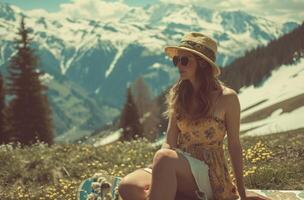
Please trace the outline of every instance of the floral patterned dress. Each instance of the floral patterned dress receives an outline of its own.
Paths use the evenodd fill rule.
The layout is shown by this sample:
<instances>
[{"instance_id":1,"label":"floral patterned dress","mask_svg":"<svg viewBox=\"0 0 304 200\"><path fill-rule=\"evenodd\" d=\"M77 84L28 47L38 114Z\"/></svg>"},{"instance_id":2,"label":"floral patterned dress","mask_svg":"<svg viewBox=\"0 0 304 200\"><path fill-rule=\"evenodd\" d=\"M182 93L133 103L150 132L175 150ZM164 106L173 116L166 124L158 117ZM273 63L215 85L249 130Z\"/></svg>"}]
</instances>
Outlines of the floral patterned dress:
<instances>
[{"instance_id":1,"label":"floral patterned dress","mask_svg":"<svg viewBox=\"0 0 304 200\"><path fill-rule=\"evenodd\" d=\"M224 113L221 113L222 117L211 116L193 121L183 118L177 117L177 125L180 130L177 143L177 147L184 151L189 153L193 157L203 161L209 166L209 176L210 184L212 189L214 200L231 200L238 199L239 197L235 184L232 182L232 178L228 172L227 163L226 159L224 155L223 142L226 132L225 122L224 122L223 118Z\"/></svg>"}]
</instances>

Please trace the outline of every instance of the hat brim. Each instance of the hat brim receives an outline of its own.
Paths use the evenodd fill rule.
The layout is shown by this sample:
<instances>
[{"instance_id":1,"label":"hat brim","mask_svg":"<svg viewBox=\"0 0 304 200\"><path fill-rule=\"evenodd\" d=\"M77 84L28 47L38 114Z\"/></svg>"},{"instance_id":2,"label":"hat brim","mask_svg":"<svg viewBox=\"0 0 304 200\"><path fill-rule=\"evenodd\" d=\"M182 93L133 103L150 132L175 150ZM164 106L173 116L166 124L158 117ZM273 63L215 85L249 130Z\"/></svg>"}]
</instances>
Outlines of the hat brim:
<instances>
[{"instance_id":1,"label":"hat brim","mask_svg":"<svg viewBox=\"0 0 304 200\"><path fill-rule=\"evenodd\" d=\"M213 61L203 54L197 51L186 47L173 46L169 46L164 48L165 52L170 58L171 58L176 55L178 50L183 50L188 51L195 54L199 56L208 62L212 67L213 72L214 76L218 76L222 73L221 72L219 68Z\"/></svg>"}]
</instances>

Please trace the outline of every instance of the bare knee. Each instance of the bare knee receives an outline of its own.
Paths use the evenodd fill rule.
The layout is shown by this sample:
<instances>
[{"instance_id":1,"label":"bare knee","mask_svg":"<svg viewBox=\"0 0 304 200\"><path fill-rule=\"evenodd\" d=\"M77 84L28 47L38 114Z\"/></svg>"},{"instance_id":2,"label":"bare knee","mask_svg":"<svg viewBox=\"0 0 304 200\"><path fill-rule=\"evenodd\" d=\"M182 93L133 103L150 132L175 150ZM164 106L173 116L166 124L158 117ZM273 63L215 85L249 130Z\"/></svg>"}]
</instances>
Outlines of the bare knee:
<instances>
[{"instance_id":1,"label":"bare knee","mask_svg":"<svg viewBox=\"0 0 304 200\"><path fill-rule=\"evenodd\" d=\"M136 182L132 181L131 181L126 177L122 179L118 187L118 190L119 194L123 199L124 200L137 200L144 199L145 195L145 188L139 185Z\"/></svg>"},{"instance_id":2,"label":"bare knee","mask_svg":"<svg viewBox=\"0 0 304 200\"><path fill-rule=\"evenodd\" d=\"M176 152L170 149L159 149L155 154L153 160L153 167L155 167L157 168L161 166L168 166L168 167L174 164L174 160L176 156ZM157 167L155 166L159 166Z\"/></svg>"}]
</instances>

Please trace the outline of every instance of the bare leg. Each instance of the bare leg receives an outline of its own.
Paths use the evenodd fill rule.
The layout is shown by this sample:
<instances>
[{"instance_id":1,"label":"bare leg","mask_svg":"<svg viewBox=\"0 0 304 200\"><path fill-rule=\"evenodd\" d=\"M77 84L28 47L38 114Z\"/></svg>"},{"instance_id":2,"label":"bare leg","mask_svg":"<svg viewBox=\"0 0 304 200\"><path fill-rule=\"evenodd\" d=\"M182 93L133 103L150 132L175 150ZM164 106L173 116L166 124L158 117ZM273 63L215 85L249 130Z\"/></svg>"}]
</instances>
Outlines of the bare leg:
<instances>
[{"instance_id":1,"label":"bare leg","mask_svg":"<svg viewBox=\"0 0 304 200\"><path fill-rule=\"evenodd\" d=\"M149 190L151 182L152 177L151 173L147 172L142 169L138 169L124 177L121 181L118 190L120 195L123 200L145 200L147 197Z\"/></svg>"},{"instance_id":2,"label":"bare leg","mask_svg":"<svg viewBox=\"0 0 304 200\"><path fill-rule=\"evenodd\" d=\"M153 163L154 163L152 174L147 172L142 169L139 169L131 173L124 177L120 183L118 190L120 195L123 200L157 200L161 199L164 200L168 200L162 195L169 191L173 199L178 200L190 200L196 199L195 192L198 188L197 189L196 183L191 171L188 161L182 156L178 154L174 151L169 149L164 150L160 150L156 152ZM175 178L167 178L167 172L164 176L158 175L163 172L161 170L170 172L174 171ZM176 182L176 186L172 188L171 182L172 180ZM164 184L166 180L170 184Z\"/></svg>"},{"instance_id":3,"label":"bare leg","mask_svg":"<svg viewBox=\"0 0 304 200\"><path fill-rule=\"evenodd\" d=\"M166 159L162 160L164 161L157 161L154 167L153 166L152 177L152 181L150 195L150 199L148 200L157 200L161 199L168 200L174 200L177 187L176 172L174 168L168 164L171 162Z\"/></svg>"},{"instance_id":4,"label":"bare leg","mask_svg":"<svg viewBox=\"0 0 304 200\"><path fill-rule=\"evenodd\" d=\"M176 196L177 191L186 194L193 199L195 198L195 190L198 189L194 178L191 171L188 161L182 156L173 150L169 149L162 149L157 151L154 158L153 162L152 181L149 198L147 199L152 200L160 200L158 199L167 200L174 200Z\"/></svg>"}]
</instances>

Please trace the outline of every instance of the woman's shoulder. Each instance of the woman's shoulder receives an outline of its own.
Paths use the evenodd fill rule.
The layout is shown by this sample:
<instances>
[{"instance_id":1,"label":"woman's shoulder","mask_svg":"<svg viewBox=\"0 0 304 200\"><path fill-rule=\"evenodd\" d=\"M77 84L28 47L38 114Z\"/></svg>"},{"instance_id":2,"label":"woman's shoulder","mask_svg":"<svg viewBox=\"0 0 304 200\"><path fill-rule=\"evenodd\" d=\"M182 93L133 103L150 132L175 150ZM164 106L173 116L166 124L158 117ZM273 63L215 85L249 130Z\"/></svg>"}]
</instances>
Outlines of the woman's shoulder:
<instances>
[{"instance_id":1,"label":"woman's shoulder","mask_svg":"<svg viewBox=\"0 0 304 200\"><path fill-rule=\"evenodd\" d=\"M235 96L236 95L237 97L237 92L233 89L226 86L222 86L223 91L222 89L222 95L226 97L227 98L228 97Z\"/></svg>"},{"instance_id":2,"label":"woman's shoulder","mask_svg":"<svg viewBox=\"0 0 304 200\"><path fill-rule=\"evenodd\" d=\"M234 104L235 101L238 101L238 96L237 92L233 89L226 86L223 86L223 88L221 102L224 106L225 107L229 106L230 105Z\"/></svg>"},{"instance_id":3,"label":"woman's shoulder","mask_svg":"<svg viewBox=\"0 0 304 200\"><path fill-rule=\"evenodd\" d=\"M225 87L223 91L222 99L221 104L222 105L224 110L225 110L225 113L229 111L227 110L235 110L235 111L239 109L240 105L240 103L237 92L234 89L224 86Z\"/></svg>"}]
</instances>

